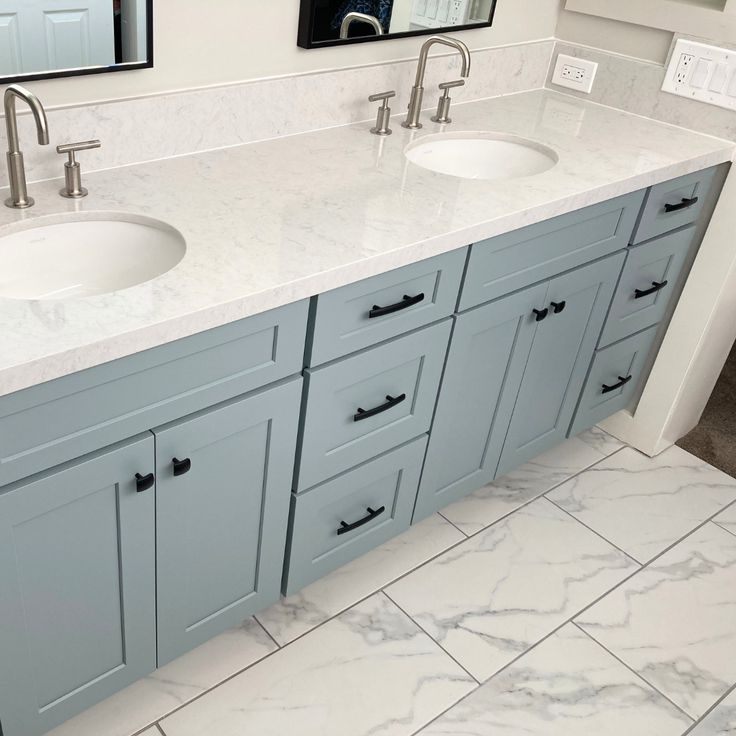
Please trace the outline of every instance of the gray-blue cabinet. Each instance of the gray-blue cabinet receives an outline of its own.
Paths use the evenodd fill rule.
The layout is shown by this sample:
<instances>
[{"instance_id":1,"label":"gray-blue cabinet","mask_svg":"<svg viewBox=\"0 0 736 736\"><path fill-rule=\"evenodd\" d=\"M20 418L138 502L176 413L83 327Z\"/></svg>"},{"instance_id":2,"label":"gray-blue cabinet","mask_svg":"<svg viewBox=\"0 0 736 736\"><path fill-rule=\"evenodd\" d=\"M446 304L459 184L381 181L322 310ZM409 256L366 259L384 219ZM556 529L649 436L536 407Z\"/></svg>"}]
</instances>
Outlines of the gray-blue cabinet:
<instances>
[{"instance_id":1,"label":"gray-blue cabinet","mask_svg":"<svg viewBox=\"0 0 736 736\"><path fill-rule=\"evenodd\" d=\"M155 556L154 539L154 437L150 433L0 491L0 714L3 736L39 736L61 722L151 672L156 666Z\"/></svg>"},{"instance_id":2,"label":"gray-blue cabinet","mask_svg":"<svg viewBox=\"0 0 736 736\"><path fill-rule=\"evenodd\" d=\"M265 391L239 399L155 430L157 464L157 566L158 666L164 664L277 600L279 596L289 509L291 474L294 458L302 380L297 378Z\"/></svg>"}]
</instances>

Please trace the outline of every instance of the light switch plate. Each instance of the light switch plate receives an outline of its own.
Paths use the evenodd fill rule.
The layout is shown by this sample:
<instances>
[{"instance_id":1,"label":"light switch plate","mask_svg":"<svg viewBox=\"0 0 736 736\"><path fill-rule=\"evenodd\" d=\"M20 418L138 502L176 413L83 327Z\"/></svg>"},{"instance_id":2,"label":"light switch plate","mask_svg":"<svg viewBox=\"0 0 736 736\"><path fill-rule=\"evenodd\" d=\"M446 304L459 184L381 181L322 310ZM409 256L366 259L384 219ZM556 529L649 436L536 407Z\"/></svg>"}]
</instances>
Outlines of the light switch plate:
<instances>
[{"instance_id":1,"label":"light switch plate","mask_svg":"<svg viewBox=\"0 0 736 736\"><path fill-rule=\"evenodd\" d=\"M704 44L679 38L675 46L665 77L662 90L673 94L729 109L736 110L736 51Z\"/></svg>"},{"instance_id":2,"label":"light switch plate","mask_svg":"<svg viewBox=\"0 0 736 736\"><path fill-rule=\"evenodd\" d=\"M577 90L590 95L598 67L598 63L563 54L559 54L557 60L554 72L551 80L553 84Z\"/></svg>"}]
</instances>

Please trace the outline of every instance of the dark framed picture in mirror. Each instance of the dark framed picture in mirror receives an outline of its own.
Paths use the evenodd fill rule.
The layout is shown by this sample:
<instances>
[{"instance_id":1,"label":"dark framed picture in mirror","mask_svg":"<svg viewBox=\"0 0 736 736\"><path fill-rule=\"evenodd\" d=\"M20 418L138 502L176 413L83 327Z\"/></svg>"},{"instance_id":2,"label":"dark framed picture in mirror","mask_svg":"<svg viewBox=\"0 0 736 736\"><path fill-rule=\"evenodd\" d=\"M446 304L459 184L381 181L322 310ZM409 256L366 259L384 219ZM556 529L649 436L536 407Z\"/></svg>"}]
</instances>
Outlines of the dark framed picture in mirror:
<instances>
[{"instance_id":1,"label":"dark framed picture in mirror","mask_svg":"<svg viewBox=\"0 0 736 736\"><path fill-rule=\"evenodd\" d=\"M0 0L0 85L6 83L148 68L153 67L153 0Z\"/></svg>"},{"instance_id":2,"label":"dark framed picture in mirror","mask_svg":"<svg viewBox=\"0 0 736 736\"><path fill-rule=\"evenodd\" d=\"M306 49L354 43L375 41L492 26L497 0L301 0L298 39L298 45Z\"/></svg>"}]
</instances>

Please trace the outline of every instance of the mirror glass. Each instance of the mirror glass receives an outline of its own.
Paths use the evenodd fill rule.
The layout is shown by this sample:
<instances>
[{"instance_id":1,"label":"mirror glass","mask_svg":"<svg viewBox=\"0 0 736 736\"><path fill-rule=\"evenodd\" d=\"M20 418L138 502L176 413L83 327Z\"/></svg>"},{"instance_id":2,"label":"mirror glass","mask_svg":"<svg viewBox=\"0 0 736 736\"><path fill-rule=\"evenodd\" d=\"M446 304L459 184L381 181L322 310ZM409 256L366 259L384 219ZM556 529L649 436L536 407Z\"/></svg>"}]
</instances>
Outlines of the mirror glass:
<instances>
[{"instance_id":1,"label":"mirror glass","mask_svg":"<svg viewBox=\"0 0 736 736\"><path fill-rule=\"evenodd\" d=\"M9 82L152 67L152 36L151 32L152 0L0 0L0 83Z\"/></svg>"},{"instance_id":2,"label":"mirror glass","mask_svg":"<svg viewBox=\"0 0 736 736\"><path fill-rule=\"evenodd\" d=\"M496 0L302 0L298 44L305 48L371 41L488 26L492 24Z\"/></svg>"}]
</instances>

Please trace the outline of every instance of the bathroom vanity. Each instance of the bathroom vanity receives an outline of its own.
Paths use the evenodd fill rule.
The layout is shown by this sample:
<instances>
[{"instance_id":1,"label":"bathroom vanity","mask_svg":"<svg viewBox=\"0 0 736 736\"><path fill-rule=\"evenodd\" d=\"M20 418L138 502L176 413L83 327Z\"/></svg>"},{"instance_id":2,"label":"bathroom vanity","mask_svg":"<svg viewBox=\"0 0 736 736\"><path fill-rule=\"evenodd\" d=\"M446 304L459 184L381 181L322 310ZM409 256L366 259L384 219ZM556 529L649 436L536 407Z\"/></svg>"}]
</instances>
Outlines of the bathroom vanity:
<instances>
[{"instance_id":1,"label":"bathroom vanity","mask_svg":"<svg viewBox=\"0 0 736 736\"><path fill-rule=\"evenodd\" d=\"M116 198L104 187L116 177L107 171L91 176L89 210L154 212L183 231L188 250L180 265L158 280L112 295L73 302L3 302L17 334L16 351L0 368L0 716L3 736L37 736L214 636L406 529L421 519L636 401L684 282L731 147L724 142L673 129L690 154L619 152L598 175L585 169L585 155L600 156L606 132L623 145L622 120L655 136L669 127L589 106L590 129L545 133L539 105L556 97L530 93L521 112L521 99L465 106L466 126L504 114L512 131L521 116L561 156L558 165L524 185L465 182L405 167L400 136L385 160L360 125L329 134L364 141L350 188L327 198L330 164L316 170L313 192L286 188L277 200L269 181L301 173L329 148L328 133L311 134L312 151L289 160L300 141L267 142L243 150L254 162L278 155L288 164L263 174L264 201L254 202L247 189L234 192L229 211L192 212L185 191L150 202L145 196L177 173L198 171L234 180L243 163L218 153L134 167L144 191ZM363 237L340 249L356 233L343 226L347 200L364 203ZM63 220L64 205L39 211L40 223ZM379 199L361 199L377 179L391 180ZM276 228L262 216L279 200L285 213ZM3 212L0 232L29 226ZM253 247L237 239L249 225ZM93 307L110 311L92 325ZM178 300L177 287L192 293Z\"/></svg>"}]
</instances>

